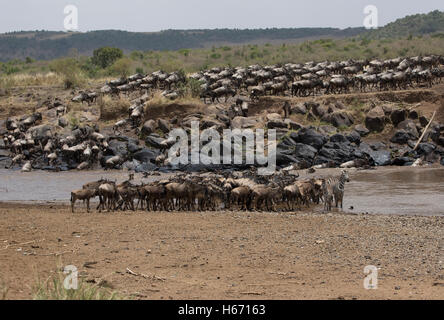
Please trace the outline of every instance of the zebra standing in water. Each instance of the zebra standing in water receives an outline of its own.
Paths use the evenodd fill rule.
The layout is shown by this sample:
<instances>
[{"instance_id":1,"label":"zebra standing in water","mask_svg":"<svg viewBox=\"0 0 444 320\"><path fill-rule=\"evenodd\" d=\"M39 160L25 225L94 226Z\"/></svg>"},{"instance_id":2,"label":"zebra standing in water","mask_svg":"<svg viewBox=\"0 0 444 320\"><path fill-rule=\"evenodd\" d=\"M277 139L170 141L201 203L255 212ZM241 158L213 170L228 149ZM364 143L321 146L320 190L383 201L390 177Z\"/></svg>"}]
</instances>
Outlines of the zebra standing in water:
<instances>
[{"instance_id":1,"label":"zebra standing in water","mask_svg":"<svg viewBox=\"0 0 444 320\"><path fill-rule=\"evenodd\" d=\"M340 202L340 206L342 210L343 206L343 202L344 192L345 183L350 181L348 172L345 170L343 170L340 177L332 177L328 179L327 178L326 185L327 191L328 191L332 190L335 202L335 206L338 207Z\"/></svg>"},{"instance_id":2,"label":"zebra standing in water","mask_svg":"<svg viewBox=\"0 0 444 320\"><path fill-rule=\"evenodd\" d=\"M322 179L322 194L324 202L324 212L328 212L331 211L332 204L334 195L333 189L331 185L328 185L326 180L324 179Z\"/></svg>"}]
</instances>

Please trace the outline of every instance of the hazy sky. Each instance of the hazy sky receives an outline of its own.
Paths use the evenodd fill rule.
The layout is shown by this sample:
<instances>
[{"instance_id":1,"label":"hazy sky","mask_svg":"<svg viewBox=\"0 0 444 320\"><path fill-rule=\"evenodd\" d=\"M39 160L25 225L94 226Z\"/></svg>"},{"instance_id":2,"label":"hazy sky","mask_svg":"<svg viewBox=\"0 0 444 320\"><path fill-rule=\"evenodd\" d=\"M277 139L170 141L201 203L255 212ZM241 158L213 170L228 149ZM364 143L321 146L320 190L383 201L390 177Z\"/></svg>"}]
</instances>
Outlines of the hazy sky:
<instances>
[{"instance_id":1,"label":"hazy sky","mask_svg":"<svg viewBox=\"0 0 444 320\"><path fill-rule=\"evenodd\" d=\"M444 11L444 0L405 0L401 1L389 0L230 0L71 0L20 0L8 1L2 0L0 8L0 33L23 30L64 30L63 22L65 17L63 10L66 5L72 4L77 6L79 13L79 31L114 29L133 31L156 31L168 29L236 28L297 27L335 27L344 28L352 26L362 26L364 18L363 8L368 5L375 5L379 11L379 25L383 25L396 19L410 14L421 13L426 13L436 9Z\"/></svg>"}]
</instances>

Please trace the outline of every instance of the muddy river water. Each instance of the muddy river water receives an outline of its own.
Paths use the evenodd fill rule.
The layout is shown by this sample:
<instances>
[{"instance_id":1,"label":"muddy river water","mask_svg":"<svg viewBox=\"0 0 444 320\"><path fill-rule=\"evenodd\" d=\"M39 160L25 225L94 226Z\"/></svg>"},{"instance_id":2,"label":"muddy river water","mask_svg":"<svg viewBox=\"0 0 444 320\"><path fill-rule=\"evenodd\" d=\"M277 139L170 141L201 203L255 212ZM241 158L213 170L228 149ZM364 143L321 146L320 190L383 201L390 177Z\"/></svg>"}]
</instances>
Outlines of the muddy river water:
<instances>
[{"instance_id":1,"label":"muddy river water","mask_svg":"<svg viewBox=\"0 0 444 320\"><path fill-rule=\"evenodd\" d=\"M344 199L344 211L349 212L363 213L425 215L444 216L444 168L398 168L388 167L375 170L351 171L351 182L346 185L346 193ZM35 171L27 173L1 169L0 174L0 201L39 202L68 202L71 190L80 188L84 183L94 181L102 177L122 181L127 178L128 174L120 171L97 172L93 171L78 172L74 171L54 173L41 171ZM317 174L324 175L321 169Z\"/></svg>"}]
</instances>

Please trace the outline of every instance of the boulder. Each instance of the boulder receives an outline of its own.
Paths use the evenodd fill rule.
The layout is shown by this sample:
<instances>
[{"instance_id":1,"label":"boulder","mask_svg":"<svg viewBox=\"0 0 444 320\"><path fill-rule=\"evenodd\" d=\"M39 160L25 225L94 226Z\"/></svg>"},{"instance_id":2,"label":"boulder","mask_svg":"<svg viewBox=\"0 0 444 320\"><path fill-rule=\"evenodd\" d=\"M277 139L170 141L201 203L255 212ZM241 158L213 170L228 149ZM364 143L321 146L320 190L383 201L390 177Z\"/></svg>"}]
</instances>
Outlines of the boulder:
<instances>
[{"instance_id":1,"label":"boulder","mask_svg":"<svg viewBox=\"0 0 444 320\"><path fill-rule=\"evenodd\" d=\"M397 125L397 129L401 129L406 131L412 134L415 138L419 138L419 134L415 123L413 120L408 119L401 122Z\"/></svg>"},{"instance_id":2,"label":"boulder","mask_svg":"<svg viewBox=\"0 0 444 320\"><path fill-rule=\"evenodd\" d=\"M158 122L158 126L161 131L166 134L169 133L170 129L170 125L168 121L163 119L159 119Z\"/></svg>"},{"instance_id":3,"label":"boulder","mask_svg":"<svg viewBox=\"0 0 444 320\"><path fill-rule=\"evenodd\" d=\"M414 158L408 157L397 157L393 159L391 165L398 166L408 166L412 165L415 160Z\"/></svg>"},{"instance_id":4,"label":"boulder","mask_svg":"<svg viewBox=\"0 0 444 320\"><path fill-rule=\"evenodd\" d=\"M276 153L276 164L280 166L287 166L291 164L296 163L299 161L294 157L287 151L280 150L278 149Z\"/></svg>"},{"instance_id":5,"label":"boulder","mask_svg":"<svg viewBox=\"0 0 444 320\"><path fill-rule=\"evenodd\" d=\"M303 144L298 142L294 148L294 151L292 155L299 160L305 160L309 162L312 162L317 153L317 149L309 145Z\"/></svg>"},{"instance_id":6,"label":"boulder","mask_svg":"<svg viewBox=\"0 0 444 320\"><path fill-rule=\"evenodd\" d=\"M133 154L133 158L137 160L142 163L151 162L155 163L155 160L159 154L158 152L152 150L147 148L144 148L139 151Z\"/></svg>"},{"instance_id":7,"label":"boulder","mask_svg":"<svg viewBox=\"0 0 444 320\"><path fill-rule=\"evenodd\" d=\"M287 123L281 120L272 120L267 122L267 128L269 129L286 128L288 127Z\"/></svg>"},{"instance_id":8,"label":"boulder","mask_svg":"<svg viewBox=\"0 0 444 320\"><path fill-rule=\"evenodd\" d=\"M295 132L291 133L290 136L295 142L309 145L317 149L318 150L322 148L322 147L328 140L326 136L319 133L312 129L308 128L302 128L299 132L295 133Z\"/></svg>"},{"instance_id":9,"label":"boulder","mask_svg":"<svg viewBox=\"0 0 444 320\"><path fill-rule=\"evenodd\" d=\"M408 118L414 120L420 119L419 118L419 114L417 110L411 110L408 115Z\"/></svg>"},{"instance_id":10,"label":"boulder","mask_svg":"<svg viewBox=\"0 0 444 320\"><path fill-rule=\"evenodd\" d=\"M382 150L378 151L372 151L369 155L371 160L374 162L375 166L383 166L390 165L391 163L391 155L390 151L386 150Z\"/></svg>"},{"instance_id":11,"label":"boulder","mask_svg":"<svg viewBox=\"0 0 444 320\"><path fill-rule=\"evenodd\" d=\"M424 116L420 116L419 119L420 124L422 127L426 127L428 124L430 120L429 118L428 120L428 118Z\"/></svg>"},{"instance_id":12,"label":"boulder","mask_svg":"<svg viewBox=\"0 0 444 320\"><path fill-rule=\"evenodd\" d=\"M128 154L127 142L118 140L110 140L108 143L108 151L112 151L111 152L111 154L108 152L107 155L111 155L124 157Z\"/></svg>"},{"instance_id":13,"label":"boulder","mask_svg":"<svg viewBox=\"0 0 444 320\"><path fill-rule=\"evenodd\" d=\"M436 147L434 144L430 143L420 143L417 148L416 151L418 154L419 155L428 155L434 152L436 148Z\"/></svg>"},{"instance_id":14,"label":"boulder","mask_svg":"<svg viewBox=\"0 0 444 320\"><path fill-rule=\"evenodd\" d=\"M311 110L316 117L321 118L328 114L329 112L328 107L324 105L317 104L313 104L313 106Z\"/></svg>"},{"instance_id":15,"label":"boulder","mask_svg":"<svg viewBox=\"0 0 444 320\"><path fill-rule=\"evenodd\" d=\"M349 143L349 141L344 135L337 133L339 134L332 135L330 138L330 142L345 143Z\"/></svg>"},{"instance_id":16,"label":"boulder","mask_svg":"<svg viewBox=\"0 0 444 320\"><path fill-rule=\"evenodd\" d=\"M403 109L396 109L391 112L390 117L391 121L395 127L401 122L407 119L407 111Z\"/></svg>"},{"instance_id":17,"label":"boulder","mask_svg":"<svg viewBox=\"0 0 444 320\"><path fill-rule=\"evenodd\" d=\"M316 165L326 163L334 163L335 166L338 166L343 163L353 160L354 149L347 140L345 143L339 142L329 142L323 146L316 157L315 162Z\"/></svg>"},{"instance_id":18,"label":"boulder","mask_svg":"<svg viewBox=\"0 0 444 320\"><path fill-rule=\"evenodd\" d=\"M361 137L363 137L367 136L370 132L367 128L359 124L354 127L354 129L357 133L358 132Z\"/></svg>"},{"instance_id":19,"label":"boulder","mask_svg":"<svg viewBox=\"0 0 444 320\"><path fill-rule=\"evenodd\" d=\"M62 117L58 119L58 125L63 128L67 127L69 123L68 122L66 118Z\"/></svg>"},{"instance_id":20,"label":"boulder","mask_svg":"<svg viewBox=\"0 0 444 320\"><path fill-rule=\"evenodd\" d=\"M341 110L325 115L322 119L323 121L331 123L334 126L338 128L351 126L354 122L353 118L350 114L343 110Z\"/></svg>"},{"instance_id":21,"label":"boulder","mask_svg":"<svg viewBox=\"0 0 444 320\"><path fill-rule=\"evenodd\" d=\"M297 105L291 108L291 113L294 114L300 114L304 115L308 113L307 109L304 104L297 104Z\"/></svg>"},{"instance_id":22,"label":"boulder","mask_svg":"<svg viewBox=\"0 0 444 320\"><path fill-rule=\"evenodd\" d=\"M290 130L298 130L302 128L303 126L300 124L296 122L291 120L292 119L285 119L284 122Z\"/></svg>"},{"instance_id":23,"label":"boulder","mask_svg":"<svg viewBox=\"0 0 444 320\"><path fill-rule=\"evenodd\" d=\"M354 130L347 135L347 139L352 143L359 145L361 141L361 135L355 130Z\"/></svg>"},{"instance_id":24,"label":"boulder","mask_svg":"<svg viewBox=\"0 0 444 320\"><path fill-rule=\"evenodd\" d=\"M399 144L405 144L410 140L412 140L416 138L414 135L407 131L402 129L396 131L393 136L390 140L391 142Z\"/></svg>"},{"instance_id":25,"label":"boulder","mask_svg":"<svg viewBox=\"0 0 444 320\"><path fill-rule=\"evenodd\" d=\"M155 132L156 130L156 123L155 121L151 119L152 120L147 120L143 125L141 129L142 134L145 135L149 135Z\"/></svg>"},{"instance_id":26,"label":"boulder","mask_svg":"<svg viewBox=\"0 0 444 320\"><path fill-rule=\"evenodd\" d=\"M385 113L382 107L378 106L369 111L365 119L365 125L368 130L372 132L380 132L384 130L385 124Z\"/></svg>"},{"instance_id":27,"label":"boulder","mask_svg":"<svg viewBox=\"0 0 444 320\"><path fill-rule=\"evenodd\" d=\"M152 134L148 136L145 141L147 145L150 145L156 148L161 149L163 148L162 142L165 140L159 137L159 136L155 134Z\"/></svg>"}]
</instances>

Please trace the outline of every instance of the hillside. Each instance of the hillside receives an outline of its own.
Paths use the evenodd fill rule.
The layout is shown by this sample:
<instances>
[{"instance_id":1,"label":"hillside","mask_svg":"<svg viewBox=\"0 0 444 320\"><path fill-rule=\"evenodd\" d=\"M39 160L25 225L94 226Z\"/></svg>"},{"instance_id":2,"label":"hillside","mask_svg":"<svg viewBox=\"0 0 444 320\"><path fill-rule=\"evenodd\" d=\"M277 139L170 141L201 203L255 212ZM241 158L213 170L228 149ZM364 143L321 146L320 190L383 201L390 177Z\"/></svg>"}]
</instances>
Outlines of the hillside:
<instances>
[{"instance_id":1,"label":"hillside","mask_svg":"<svg viewBox=\"0 0 444 320\"><path fill-rule=\"evenodd\" d=\"M406 18L399 19L377 30L369 32L368 35L371 38L396 38L414 36L419 36L441 32L444 32L444 12L436 10L426 14L418 14L404 17Z\"/></svg>"},{"instance_id":2,"label":"hillside","mask_svg":"<svg viewBox=\"0 0 444 320\"><path fill-rule=\"evenodd\" d=\"M219 45L274 42L298 42L309 39L332 38L342 38L355 36L363 32L364 28L351 28L343 30L332 28L296 28L280 29L275 28L271 29L248 29L244 30L234 29L199 30L169 30L151 33L140 33L112 30L81 33L50 32L44 31L7 33L0 35L0 61L5 61L13 59L22 59L29 57L40 60L45 60L57 58L69 55L73 48L81 55L90 55L97 47L108 46L118 47L127 52L138 50L142 51L159 50L177 50L185 48L204 48Z\"/></svg>"}]
</instances>

